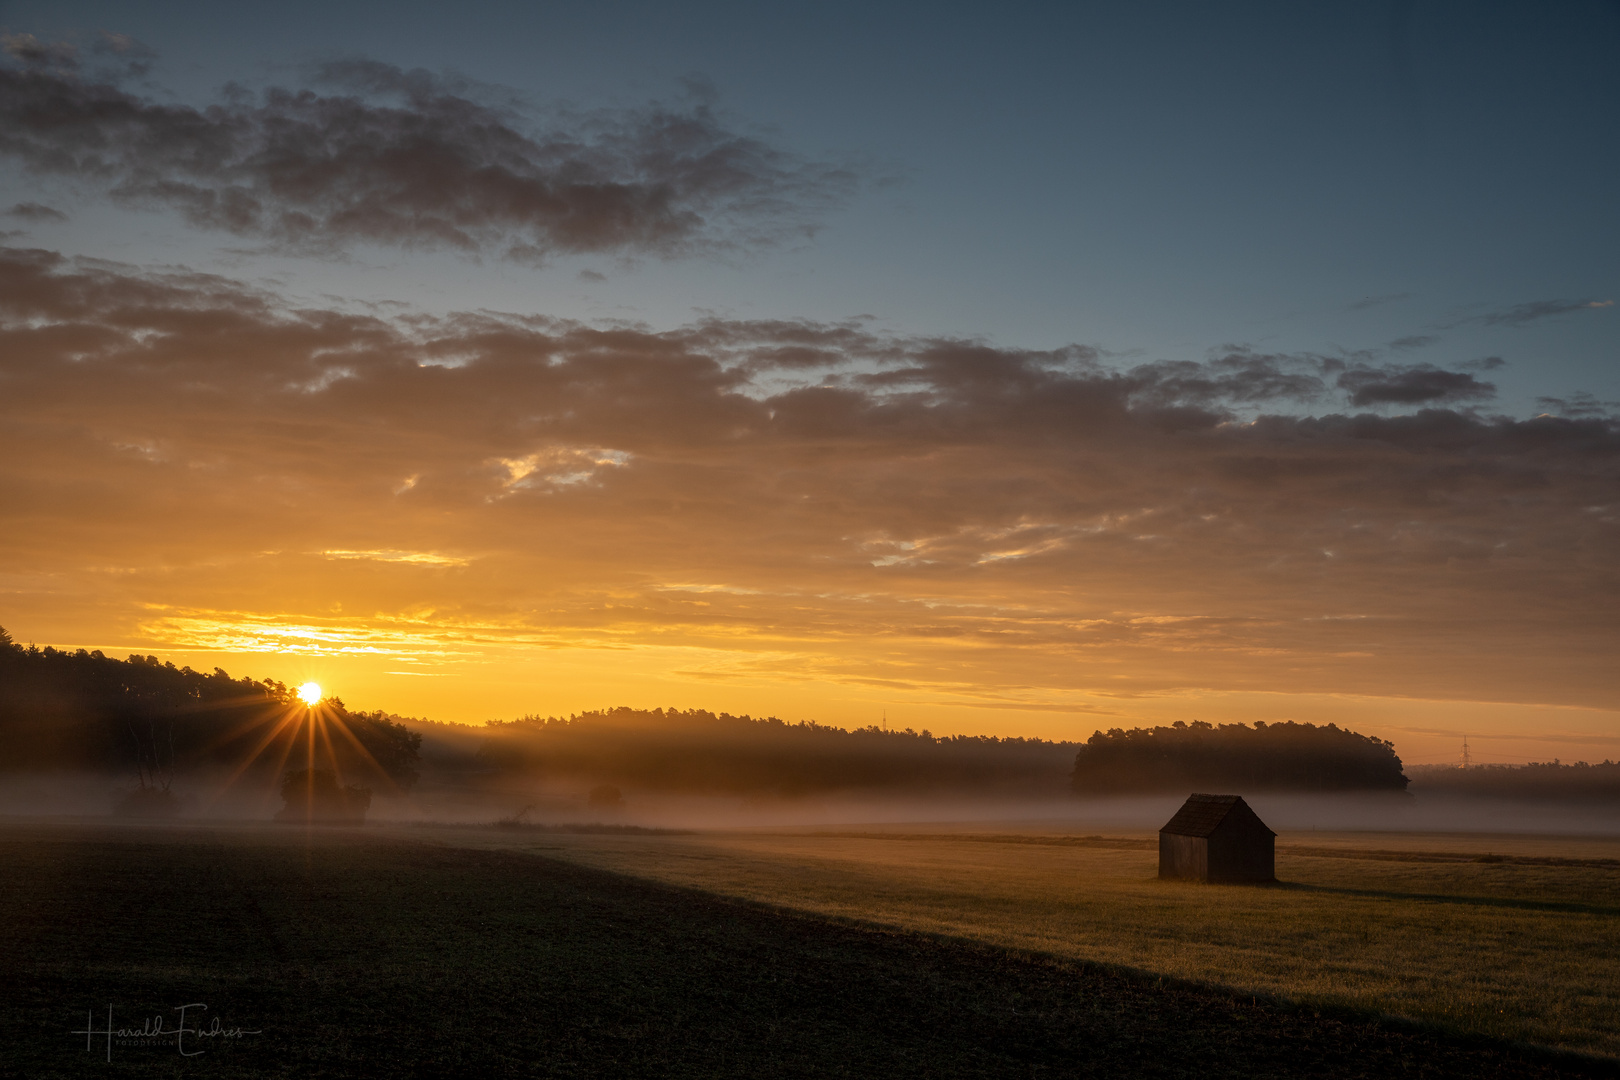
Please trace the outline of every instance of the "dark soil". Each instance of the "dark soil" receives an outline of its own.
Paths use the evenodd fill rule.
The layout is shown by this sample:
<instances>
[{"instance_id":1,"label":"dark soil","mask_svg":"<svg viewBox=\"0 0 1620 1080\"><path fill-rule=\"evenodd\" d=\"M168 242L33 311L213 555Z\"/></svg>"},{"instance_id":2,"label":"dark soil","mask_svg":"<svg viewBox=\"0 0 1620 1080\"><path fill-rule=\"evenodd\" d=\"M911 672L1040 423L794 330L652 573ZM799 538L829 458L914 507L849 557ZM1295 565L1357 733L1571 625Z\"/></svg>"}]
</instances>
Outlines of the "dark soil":
<instances>
[{"instance_id":1,"label":"dark soil","mask_svg":"<svg viewBox=\"0 0 1620 1080\"><path fill-rule=\"evenodd\" d=\"M1132 973L1044 961L972 945L831 923L529 856L381 840L361 832L136 829L96 832L58 828L0 832L0 1074L32 1078L96 1076L321 1077L505 1076L1238 1077L1548 1077L1613 1074L1611 1064L1166 982ZM105 1036L110 1005L113 1030L178 1026L178 1006L189 1005L185 1027L254 1030L239 1037Z\"/></svg>"}]
</instances>

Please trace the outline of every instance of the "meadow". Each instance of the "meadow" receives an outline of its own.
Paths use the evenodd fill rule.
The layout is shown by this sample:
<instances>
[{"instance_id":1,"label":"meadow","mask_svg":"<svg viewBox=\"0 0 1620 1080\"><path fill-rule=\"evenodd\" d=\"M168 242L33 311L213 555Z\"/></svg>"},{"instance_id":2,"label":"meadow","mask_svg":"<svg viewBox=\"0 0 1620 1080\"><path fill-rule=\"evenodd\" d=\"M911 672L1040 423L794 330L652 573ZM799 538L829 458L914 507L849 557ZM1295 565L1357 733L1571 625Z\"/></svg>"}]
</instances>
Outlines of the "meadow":
<instances>
[{"instance_id":1,"label":"meadow","mask_svg":"<svg viewBox=\"0 0 1620 1080\"><path fill-rule=\"evenodd\" d=\"M1210 968L1226 953L1235 985L1291 955L1296 982L1308 962L1356 938L1341 926L1308 949L1304 924L1263 897L1353 901L1323 887L1232 892L1146 883L1140 838L583 833L487 828L316 829L236 824L147 825L0 823L0 971L0 1075L36 1078L82 1076L341 1077L476 1076L888 1076L1539 1077L1613 1074L1613 1060L1545 1051L1493 1037L1470 1015L1435 1026L1163 977ZM1569 884L1558 899L1500 905L1505 923L1553 912L1601 922L1603 888ZM1075 925L1154 900L1114 937L1114 952L1080 960ZM1566 1046L1603 1046L1595 1019L1564 999ZM1601 988L1610 962L1596 942L1583 969L1556 948L1543 958L1565 976L1580 969ZM1091 961L1124 959L1158 933L1162 972ZM1068 892L1040 899L1057 866L1091 874ZM1545 928L1532 928L1521 948L1546 950ZM1613 874L1603 863L1542 869ZM1155 914L1193 920L1189 927L1159 926ZM1415 905L1371 892L1356 902ZM1472 871L1476 864L1435 864L1444 873ZM1492 874L1521 864L1477 864ZM1375 869L1408 865L1361 859ZM1079 921L1058 910L1079 903Z\"/></svg>"},{"instance_id":2,"label":"meadow","mask_svg":"<svg viewBox=\"0 0 1620 1080\"><path fill-rule=\"evenodd\" d=\"M1041 832L1037 827L1013 833L885 830L585 834L512 830L435 830L441 842L511 847L637 876L841 919L975 941L1060 958L1100 962L1314 1004L1350 1007L1416 1018L1461 1031L1620 1056L1620 840L1515 836L1303 833L1279 838L1276 887L1218 886L1157 880L1157 840L1150 835L1080 836Z\"/></svg>"}]
</instances>

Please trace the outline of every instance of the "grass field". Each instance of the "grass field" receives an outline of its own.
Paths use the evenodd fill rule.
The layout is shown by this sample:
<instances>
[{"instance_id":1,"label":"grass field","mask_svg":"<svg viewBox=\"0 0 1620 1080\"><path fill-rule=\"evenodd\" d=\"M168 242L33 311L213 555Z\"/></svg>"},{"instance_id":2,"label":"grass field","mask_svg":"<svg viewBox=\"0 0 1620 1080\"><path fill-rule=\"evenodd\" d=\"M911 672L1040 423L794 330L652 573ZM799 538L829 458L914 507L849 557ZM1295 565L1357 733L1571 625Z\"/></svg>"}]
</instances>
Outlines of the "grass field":
<instances>
[{"instance_id":1,"label":"grass field","mask_svg":"<svg viewBox=\"0 0 1620 1080\"><path fill-rule=\"evenodd\" d=\"M1620 1056L1620 842L1518 837L1302 834L1279 842L1277 887L1210 886L1157 880L1154 838L923 832L596 834L449 829L432 831L441 842L519 848L669 883L865 922L971 939L1061 957L1105 962L1257 992L1400 1014L1488 1035Z\"/></svg>"},{"instance_id":2,"label":"grass field","mask_svg":"<svg viewBox=\"0 0 1620 1080\"><path fill-rule=\"evenodd\" d=\"M1490 1077L1611 1075L1609 1064L1525 1051L1487 1038L1420 1029L997 948L842 923L592 868L585 861L633 863L642 875L702 877L735 893L771 882L809 908L856 884L864 848L870 897L847 896L847 913L882 914L911 882L934 881L918 902L938 927L962 904L986 904L985 867L1013 865L1012 849L1083 856L1107 889L1143 888L1140 850L971 840L798 837L795 851L784 837L582 836L454 830L454 845L419 830L316 831L245 827L130 828L0 826L0 973L0 1069L8 1076L392 1077L397 1076L1157 1076ZM116 1029L175 1022L176 1005L206 1003L189 1017L255 1032L237 1038L190 1036L202 1056L182 1058L173 1039L101 1038L109 1005ZM1028 901L1012 900L984 936L994 939ZM982 852L952 885L942 880L954 859ZM1265 922L1233 908L1216 923L1235 928ZM552 848L540 853L469 846L472 840ZM1195 907L1168 890L1158 894L1170 913ZM1062 944L1063 922L1031 938Z\"/></svg>"}]
</instances>

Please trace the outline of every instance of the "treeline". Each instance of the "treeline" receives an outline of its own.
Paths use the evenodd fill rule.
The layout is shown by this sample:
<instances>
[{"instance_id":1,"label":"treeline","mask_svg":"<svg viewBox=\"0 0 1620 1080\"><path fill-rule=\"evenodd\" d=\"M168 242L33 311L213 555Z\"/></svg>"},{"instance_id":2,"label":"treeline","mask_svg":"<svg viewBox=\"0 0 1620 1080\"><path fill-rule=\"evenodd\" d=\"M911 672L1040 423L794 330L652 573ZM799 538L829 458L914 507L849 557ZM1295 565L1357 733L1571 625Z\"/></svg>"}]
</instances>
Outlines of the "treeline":
<instances>
[{"instance_id":1,"label":"treeline","mask_svg":"<svg viewBox=\"0 0 1620 1080\"><path fill-rule=\"evenodd\" d=\"M876 726L848 730L807 721L792 723L773 717L757 718L698 710L617 708L574 715L566 718L529 716L515 721L491 723L479 759L494 769L540 777L561 777L652 790L718 794L803 795L844 790L931 791L1060 794L1075 744L1034 739L963 736L937 737L928 732L884 730Z\"/></svg>"},{"instance_id":2,"label":"treeline","mask_svg":"<svg viewBox=\"0 0 1620 1080\"><path fill-rule=\"evenodd\" d=\"M421 738L386 713L349 712L338 698L323 702L313 713L296 700L295 692L276 680L234 679L220 668L208 674L136 654L122 661L94 652L19 646L0 628L0 771L82 770L125 775L141 789L166 790L176 776L195 769L225 768L249 777L278 779L283 769L309 763L309 734L314 733L314 757L358 779L398 789L415 783Z\"/></svg>"},{"instance_id":3,"label":"treeline","mask_svg":"<svg viewBox=\"0 0 1620 1080\"><path fill-rule=\"evenodd\" d=\"M1199 790L1242 793L1253 791L1332 792L1405 790L1408 782L1392 743L1335 726L1293 723L1211 724L1202 721L1148 729L1112 730L1095 733L1076 753L1070 782L1075 793L1086 796Z\"/></svg>"},{"instance_id":4,"label":"treeline","mask_svg":"<svg viewBox=\"0 0 1620 1080\"><path fill-rule=\"evenodd\" d=\"M1565 764L1555 761L1548 763L1532 763L1524 765L1483 765L1460 768L1452 766L1420 766L1413 769L1413 792L1422 795L1436 794L1529 800L1593 803L1620 803L1620 762L1606 761L1594 764L1583 762Z\"/></svg>"},{"instance_id":5,"label":"treeline","mask_svg":"<svg viewBox=\"0 0 1620 1080\"><path fill-rule=\"evenodd\" d=\"M221 669L205 674L146 655L119 660L94 652L19 647L0 629L0 771L91 770L125 775L143 790L167 790L174 778L191 770L228 770L254 782L281 783L309 765L313 731L315 768L332 770L332 784L377 785L383 792L409 789L425 766L450 785L477 784L476 774L497 773L651 791L790 796L851 791L1051 796L1069 789L1086 796L1201 790L1402 790L1408 784L1391 744L1330 725L1178 723L1172 727L1096 732L1085 744L992 736L936 736L927 731L840 727L699 710L615 708L559 717L530 716L477 728L405 720L380 712L352 712L331 698L311 713L277 680L234 679ZM300 782L307 802L332 785L312 773Z\"/></svg>"}]
</instances>

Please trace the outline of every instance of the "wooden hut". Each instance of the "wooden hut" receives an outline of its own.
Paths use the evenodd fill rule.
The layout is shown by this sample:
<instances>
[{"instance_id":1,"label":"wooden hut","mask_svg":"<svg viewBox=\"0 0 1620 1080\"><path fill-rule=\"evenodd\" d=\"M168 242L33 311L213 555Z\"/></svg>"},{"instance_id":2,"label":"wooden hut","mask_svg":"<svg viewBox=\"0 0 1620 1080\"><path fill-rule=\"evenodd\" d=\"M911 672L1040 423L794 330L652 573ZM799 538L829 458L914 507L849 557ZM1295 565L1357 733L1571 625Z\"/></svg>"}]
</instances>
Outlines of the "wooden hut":
<instances>
[{"instance_id":1,"label":"wooden hut","mask_svg":"<svg viewBox=\"0 0 1620 1080\"><path fill-rule=\"evenodd\" d=\"M1270 882L1275 880L1275 836L1239 795L1190 794L1184 805L1159 832L1160 878L1191 879L1214 883Z\"/></svg>"}]
</instances>

